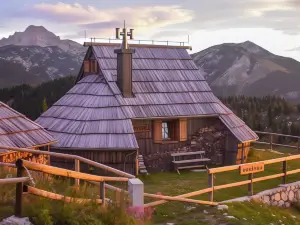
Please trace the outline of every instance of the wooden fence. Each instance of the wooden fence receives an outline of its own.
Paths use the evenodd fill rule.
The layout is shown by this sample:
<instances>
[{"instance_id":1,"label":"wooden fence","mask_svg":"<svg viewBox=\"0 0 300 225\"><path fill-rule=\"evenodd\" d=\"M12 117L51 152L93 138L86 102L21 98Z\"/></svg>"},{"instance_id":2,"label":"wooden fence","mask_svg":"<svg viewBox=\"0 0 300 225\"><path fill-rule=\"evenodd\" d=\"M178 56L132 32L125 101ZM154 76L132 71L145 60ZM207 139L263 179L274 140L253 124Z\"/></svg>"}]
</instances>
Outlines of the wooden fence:
<instances>
[{"instance_id":1,"label":"wooden fence","mask_svg":"<svg viewBox=\"0 0 300 225\"><path fill-rule=\"evenodd\" d=\"M260 144L269 145L269 147L272 151L273 150L273 146L285 147L290 148L297 149L298 153L300 152L300 136L295 136L283 134L276 133L264 132L258 131L254 131L258 134L270 136L268 138L269 142L257 141L254 143ZM297 144L296 146L292 145L288 145L276 143L274 142L274 138L275 136L282 137L290 138L295 140Z\"/></svg>"},{"instance_id":2,"label":"wooden fence","mask_svg":"<svg viewBox=\"0 0 300 225\"><path fill-rule=\"evenodd\" d=\"M288 175L297 174L295 173L300 173L300 169L290 170L292 171L287 171L287 163L288 161L300 159L300 155L294 155L286 157L273 159L262 161L237 165L228 166L217 168L208 169L208 188L193 192L180 195L175 197L186 198L195 196L207 193L209 193L209 200L208 204L215 205L219 203L214 202L214 191L235 187L239 186L248 185L248 196L253 196L253 187L254 183L263 181L277 178L282 177L282 183L285 184ZM262 166L273 164L275 163L282 163L282 171L281 173L265 176L254 178L254 172L248 173L248 179L243 181L232 183L220 185L214 185L214 180L215 174L224 172L240 170L244 167L251 167L249 168L255 167L259 165L264 165ZM151 207L165 203L167 201L161 200L163 201L157 201L149 203L144 205L146 207Z\"/></svg>"},{"instance_id":3,"label":"wooden fence","mask_svg":"<svg viewBox=\"0 0 300 225\"><path fill-rule=\"evenodd\" d=\"M59 168L42 164L35 163L20 159L16 161L16 165L12 164L5 163L1 163L0 165L4 166L17 167L17 178L0 179L0 184L16 184L16 193L15 214L18 218L22 216L22 211L23 193L27 193L50 199L61 200L67 202L71 202L84 203L94 201L100 204L104 204L106 199L105 198L105 187L104 185L106 181L123 182L128 182L130 178L122 177L116 177L98 176ZM74 198L68 197L36 188L32 187L27 184L30 180L30 178L26 177L26 170L33 171L37 171L42 172L48 174L72 178L80 180L98 182L100 185L100 199L90 199Z\"/></svg>"}]
</instances>

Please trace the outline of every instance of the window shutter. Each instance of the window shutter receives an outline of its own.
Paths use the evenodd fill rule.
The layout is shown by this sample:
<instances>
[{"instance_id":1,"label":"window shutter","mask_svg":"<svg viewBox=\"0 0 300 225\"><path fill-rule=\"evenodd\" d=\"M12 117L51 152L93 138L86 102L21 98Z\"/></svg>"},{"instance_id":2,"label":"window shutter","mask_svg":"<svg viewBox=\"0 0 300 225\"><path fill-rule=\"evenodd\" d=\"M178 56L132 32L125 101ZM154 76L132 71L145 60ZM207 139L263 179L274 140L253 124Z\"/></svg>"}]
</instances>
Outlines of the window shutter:
<instances>
[{"instance_id":1,"label":"window shutter","mask_svg":"<svg viewBox=\"0 0 300 225\"><path fill-rule=\"evenodd\" d=\"M187 119L180 119L179 122L180 138L180 141L186 141L187 139Z\"/></svg>"},{"instance_id":2,"label":"window shutter","mask_svg":"<svg viewBox=\"0 0 300 225\"><path fill-rule=\"evenodd\" d=\"M153 135L154 139L154 143L161 143L162 141L162 121L160 120L155 120L153 123L154 128L153 129L154 134Z\"/></svg>"},{"instance_id":3,"label":"window shutter","mask_svg":"<svg viewBox=\"0 0 300 225\"><path fill-rule=\"evenodd\" d=\"M90 61L88 60L84 60L84 73L89 73L90 71Z\"/></svg>"},{"instance_id":4,"label":"window shutter","mask_svg":"<svg viewBox=\"0 0 300 225\"><path fill-rule=\"evenodd\" d=\"M91 72L93 73L97 73L98 70L96 69L98 69L96 60L92 59L94 60L91 60Z\"/></svg>"}]
</instances>

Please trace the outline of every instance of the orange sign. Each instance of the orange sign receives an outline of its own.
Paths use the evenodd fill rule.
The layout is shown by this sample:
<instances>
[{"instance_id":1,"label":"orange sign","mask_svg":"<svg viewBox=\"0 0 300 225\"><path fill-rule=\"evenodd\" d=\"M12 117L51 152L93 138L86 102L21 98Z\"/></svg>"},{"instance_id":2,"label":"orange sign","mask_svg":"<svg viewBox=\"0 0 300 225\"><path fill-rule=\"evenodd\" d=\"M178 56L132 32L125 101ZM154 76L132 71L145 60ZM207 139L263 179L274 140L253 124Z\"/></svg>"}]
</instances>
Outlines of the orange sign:
<instances>
[{"instance_id":1,"label":"orange sign","mask_svg":"<svg viewBox=\"0 0 300 225\"><path fill-rule=\"evenodd\" d=\"M264 163L250 163L252 164L241 165L240 168L240 174L243 175L254 173L260 172L264 171Z\"/></svg>"},{"instance_id":2,"label":"orange sign","mask_svg":"<svg viewBox=\"0 0 300 225\"><path fill-rule=\"evenodd\" d=\"M26 152L8 152L8 153L0 155L0 162L9 163L14 163L18 160L16 159L24 159L29 161L43 164L47 164L48 158L48 156L39 154L35 154Z\"/></svg>"}]
</instances>

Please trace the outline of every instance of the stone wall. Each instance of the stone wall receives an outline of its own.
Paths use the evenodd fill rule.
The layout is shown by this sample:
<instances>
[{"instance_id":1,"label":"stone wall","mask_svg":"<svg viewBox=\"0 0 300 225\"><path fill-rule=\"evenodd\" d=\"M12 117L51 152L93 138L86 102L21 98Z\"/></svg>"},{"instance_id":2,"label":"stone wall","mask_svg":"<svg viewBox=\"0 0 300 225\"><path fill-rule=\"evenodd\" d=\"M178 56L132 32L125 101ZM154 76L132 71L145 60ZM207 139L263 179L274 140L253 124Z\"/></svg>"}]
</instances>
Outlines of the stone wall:
<instances>
[{"instance_id":1,"label":"stone wall","mask_svg":"<svg viewBox=\"0 0 300 225\"><path fill-rule=\"evenodd\" d=\"M277 188L261 192L252 197L251 199L262 202L269 205L283 207L290 207L291 203L295 202L300 201L300 182L297 182L288 184L284 185L281 185Z\"/></svg>"},{"instance_id":2,"label":"stone wall","mask_svg":"<svg viewBox=\"0 0 300 225\"><path fill-rule=\"evenodd\" d=\"M261 202L269 205L286 208L291 206L292 203L300 201L300 181L298 182L283 185L279 185L279 187L261 192L251 197L243 197L235 199L224 201L223 203L235 202L252 201L250 200Z\"/></svg>"}]
</instances>

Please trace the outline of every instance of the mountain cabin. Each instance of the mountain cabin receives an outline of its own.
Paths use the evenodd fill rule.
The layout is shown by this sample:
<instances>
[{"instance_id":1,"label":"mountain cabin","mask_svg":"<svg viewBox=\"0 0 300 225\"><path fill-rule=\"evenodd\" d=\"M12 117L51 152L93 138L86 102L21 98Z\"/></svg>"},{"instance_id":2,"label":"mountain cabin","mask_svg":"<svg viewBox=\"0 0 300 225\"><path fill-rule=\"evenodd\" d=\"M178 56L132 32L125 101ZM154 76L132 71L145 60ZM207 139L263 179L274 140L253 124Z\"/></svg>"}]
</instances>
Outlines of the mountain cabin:
<instances>
[{"instance_id":1,"label":"mountain cabin","mask_svg":"<svg viewBox=\"0 0 300 225\"><path fill-rule=\"evenodd\" d=\"M17 161L17 159L22 158L30 161L44 164L48 163L48 156L23 152L11 151L8 149L2 147L9 147L26 148L44 150L50 150L50 145L56 142L54 138L45 130L42 127L0 101L0 162L7 163L13 163Z\"/></svg>"},{"instance_id":2,"label":"mountain cabin","mask_svg":"<svg viewBox=\"0 0 300 225\"><path fill-rule=\"evenodd\" d=\"M178 161L181 166L193 167L193 163L197 165L205 159L214 165L230 165L246 162L249 149L250 142L257 140L258 136L214 95L204 77L191 58L188 52L192 47L181 45L130 44L127 38L128 34L132 40L133 29L129 32L124 28L122 34L117 27L117 39L122 35L122 43L102 43L90 42L83 44L88 47L85 57L74 86L50 108L39 117L36 121L55 137L57 143L51 147L50 151L62 153L75 154L133 174L146 170L150 172L173 170L177 156L187 156L185 160ZM75 162L50 158L52 165L73 169ZM94 170L86 165L80 165L83 171ZM188 158L195 153L196 159Z\"/></svg>"}]
</instances>

